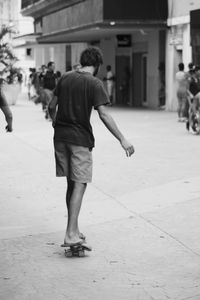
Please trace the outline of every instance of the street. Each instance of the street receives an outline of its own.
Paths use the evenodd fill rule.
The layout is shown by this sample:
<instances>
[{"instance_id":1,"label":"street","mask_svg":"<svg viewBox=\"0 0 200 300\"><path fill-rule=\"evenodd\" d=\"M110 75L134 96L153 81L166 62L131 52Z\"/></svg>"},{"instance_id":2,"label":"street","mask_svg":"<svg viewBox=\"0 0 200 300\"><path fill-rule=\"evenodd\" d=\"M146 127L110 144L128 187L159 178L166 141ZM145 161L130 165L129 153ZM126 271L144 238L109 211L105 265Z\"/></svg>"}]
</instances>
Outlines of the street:
<instances>
[{"instance_id":1,"label":"street","mask_svg":"<svg viewBox=\"0 0 200 300\"><path fill-rule=\"evenodd\" d=\"M65 204L66 178L55 178L55 171L52 139L53 129L50 122L45 120L41 107L27 100L23 93L15 106L11 107L14 118L14 131L6 134L4 115L0 113L0 138L1 142L0 163L1 168L0 183L0 255L1 270L0 277L0 300L103 300L163 300L168 299L177 300L200 300L200 237L199 233L200 219L200 164L199 159L200 137L187 132L183 123L177 123L177 113L154 110L113 107L108 108L120 129L133 144L136 151L132 158L127 158L119 143L107 130L94 110L92 116L92 122L96 143L93 153L94 163L93 182L89 184L84 198L80 218L80 227L93 251L83 258L65 258L62 244L67 220Z\"/></svg>"}]
</instances>

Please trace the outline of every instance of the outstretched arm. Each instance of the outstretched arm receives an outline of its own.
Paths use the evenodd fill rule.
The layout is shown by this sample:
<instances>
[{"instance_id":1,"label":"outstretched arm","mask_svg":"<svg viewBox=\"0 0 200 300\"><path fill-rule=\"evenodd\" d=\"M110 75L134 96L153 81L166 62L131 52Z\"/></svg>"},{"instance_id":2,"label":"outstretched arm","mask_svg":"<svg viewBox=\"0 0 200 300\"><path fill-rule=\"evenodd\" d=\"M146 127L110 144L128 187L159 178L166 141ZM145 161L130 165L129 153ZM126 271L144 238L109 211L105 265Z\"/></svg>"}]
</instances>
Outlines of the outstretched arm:
<instances>
[{"instance_id":1,"label":"outstretched arm","mask_svg":"<svg viewBox=\"0 0 200 300\"><path fill-rule=\"evenodd\" d=\"M101 105L97 108L99 115L99 116L102 121L109 131L118 139L121 144L122 148L125 150L127 157L130 157L135 151L133 145L128 141L126 139L120 131L117 126L114 120L110 114L108 112L105 105Z\"/></svg>"}]
</instances>

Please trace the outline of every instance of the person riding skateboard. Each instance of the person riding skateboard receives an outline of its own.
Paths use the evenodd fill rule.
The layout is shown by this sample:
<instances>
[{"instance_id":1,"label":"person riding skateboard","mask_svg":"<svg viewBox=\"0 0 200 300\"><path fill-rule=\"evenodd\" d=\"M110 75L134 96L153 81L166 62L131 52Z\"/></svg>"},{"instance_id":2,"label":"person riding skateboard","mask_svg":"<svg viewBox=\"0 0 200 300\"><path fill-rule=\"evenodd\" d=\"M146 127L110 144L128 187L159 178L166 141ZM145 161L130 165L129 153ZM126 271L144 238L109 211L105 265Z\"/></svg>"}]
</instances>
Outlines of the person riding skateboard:
<instances>
[{"instance_id":1,"label":"person riding skateboard","mask_svg":"<svg viewBox=\"0 0 200 300\"><path fill-rule=\"evenodd\" d=\"M98 111L99 116L101 120L107 128L119 142L129 158L135 151L133 146L123 135L118 128L115 122L105 107L110 103L108 95L101 80L96 77L100 67L103 63L103 57L99 48L93 47L87 47L81 54L80 59L81 69L70 71L64 74L59 81L55 89L53 98L48 107L50 116L53 122L54 132L54 145L56 168L56 177L67 176L67 183L66 202L68 213L68 221L64 241L64 246L74 245L84 243L84 236L79 230L78 219L84 194L88 183L92 181L92 152L95 142L90 119L92 108Z\"/></svg>"}]
</instances>

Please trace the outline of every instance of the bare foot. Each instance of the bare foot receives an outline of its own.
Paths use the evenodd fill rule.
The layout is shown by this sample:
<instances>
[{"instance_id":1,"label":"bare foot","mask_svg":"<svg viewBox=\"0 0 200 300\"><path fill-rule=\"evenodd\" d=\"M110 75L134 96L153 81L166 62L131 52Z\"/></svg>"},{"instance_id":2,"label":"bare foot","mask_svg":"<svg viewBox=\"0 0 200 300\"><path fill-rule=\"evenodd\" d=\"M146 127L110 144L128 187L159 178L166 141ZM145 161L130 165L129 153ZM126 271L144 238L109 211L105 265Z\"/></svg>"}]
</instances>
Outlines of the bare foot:
<instances>
[{"instance_id":1,"label":"bare foot","mask_svg":"<svg viewBox=\"0 0 200 300\"><path fill-rule=\"evenodd\" d=\"M81 244L85 241L81 238L80 237L79 235L70 236L67 234L66 233L64 240L64 244L62 245L68 245Z\"/></svg>"}]
</instances>

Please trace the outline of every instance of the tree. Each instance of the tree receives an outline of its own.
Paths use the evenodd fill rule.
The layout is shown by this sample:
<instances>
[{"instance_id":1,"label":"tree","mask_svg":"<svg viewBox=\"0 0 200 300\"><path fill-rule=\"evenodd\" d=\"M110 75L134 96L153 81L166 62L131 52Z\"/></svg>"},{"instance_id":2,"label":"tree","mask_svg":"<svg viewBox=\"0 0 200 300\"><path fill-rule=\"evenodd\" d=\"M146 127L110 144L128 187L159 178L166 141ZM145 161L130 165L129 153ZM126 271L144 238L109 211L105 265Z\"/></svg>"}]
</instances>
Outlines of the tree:
<instances>
[{"instance_id":1,"label":"tree","mask_svg":"<svg viewBox=\"0 0 200 300\"><path fill-rule=\"evenodd\" d=\"M14 76L18 74L19 70L20 69L15 68L14 65L17 60L18 60L16 56L14 54L11 46L10 43L9 43L5 41L5 37L9 34L15 33L15 31L10 27L3 25L0 31L0 73L1 83L3 82L5 75L7 75L6 77L9 79L10 83L13 81Z\"/></svg>"}]
</instances>

